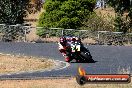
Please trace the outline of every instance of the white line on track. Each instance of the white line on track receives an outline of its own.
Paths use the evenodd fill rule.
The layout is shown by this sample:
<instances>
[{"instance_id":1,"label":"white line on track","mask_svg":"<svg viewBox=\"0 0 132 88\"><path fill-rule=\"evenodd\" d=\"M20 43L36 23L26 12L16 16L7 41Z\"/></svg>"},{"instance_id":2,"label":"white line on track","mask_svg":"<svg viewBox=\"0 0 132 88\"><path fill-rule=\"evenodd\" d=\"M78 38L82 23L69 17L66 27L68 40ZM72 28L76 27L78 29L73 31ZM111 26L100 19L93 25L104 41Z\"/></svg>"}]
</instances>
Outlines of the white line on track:
<instances>
[{"instance_id":1,"label":"white line on track","mask_svg":"<svg viewBox=\"0 0 132 88\"><path fill-rule=\"evenodd\" d=\"M70 64L66 62L58 60L55 61L59 61L57 62L62 63L66 65L60 68L56 69L54 70L59 70L64 69L70 66Z\"/></svg>"},{"instance_id":2,"label":"white line on track","mask_svg":"<svg viewBox=\"0 0 132 88\"><path fill-rule=\"evenodd\" d=\"M10 75L12 74L8 74L6 75Z\"/></svg>"}]
</instances>

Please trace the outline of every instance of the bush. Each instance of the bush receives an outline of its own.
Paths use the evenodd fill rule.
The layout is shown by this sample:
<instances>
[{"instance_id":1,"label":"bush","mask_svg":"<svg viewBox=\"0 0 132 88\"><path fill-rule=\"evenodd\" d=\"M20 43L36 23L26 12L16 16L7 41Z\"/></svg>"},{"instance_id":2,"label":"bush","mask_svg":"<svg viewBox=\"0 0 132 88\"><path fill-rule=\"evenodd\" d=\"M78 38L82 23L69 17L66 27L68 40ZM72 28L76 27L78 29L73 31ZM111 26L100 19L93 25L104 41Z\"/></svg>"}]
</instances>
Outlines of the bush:
<instances>
[{"instance_id":1,"label":"bush","mask_svg":"<svg viewBox=\"0 0 132 88\"><path fill-rule=\"evenodd\" d=\"M65 29L69 28L76 29L83 25L81 24L83 20L88 16L86 15L90 15L90 12L93 12L94 7L96 0L62 0L64 1L60 0L46 0L44 6L43 6L46 11L41 14L39 19L38 26L49 28L65 28Z\"/></svg>"},{"instance_id":2,"label":"bush","mask_svg":"<svg viewBox=\"0 0 132 88\"><path fill-rule=\"evenodd\" d=\"M113 24L114 20L111 18L108 20L106 20L104 16L100 14L100 16L98 13L98 15L95 13L93 13L93 14L87 17L87 18L83 23L83 27L79 28L85 30L98 31L114 31Z\"/></svg>"},{"instance_id":3,"label":"bush","mask_svg":"<svg viewBox=\"0 0 132 88\"><path fill-rule=\"evenodd\" d=\"M42 28L38 28L36 33L38 36L45 37L46 35L46 29Z\"/></svg>"}]
</instances>

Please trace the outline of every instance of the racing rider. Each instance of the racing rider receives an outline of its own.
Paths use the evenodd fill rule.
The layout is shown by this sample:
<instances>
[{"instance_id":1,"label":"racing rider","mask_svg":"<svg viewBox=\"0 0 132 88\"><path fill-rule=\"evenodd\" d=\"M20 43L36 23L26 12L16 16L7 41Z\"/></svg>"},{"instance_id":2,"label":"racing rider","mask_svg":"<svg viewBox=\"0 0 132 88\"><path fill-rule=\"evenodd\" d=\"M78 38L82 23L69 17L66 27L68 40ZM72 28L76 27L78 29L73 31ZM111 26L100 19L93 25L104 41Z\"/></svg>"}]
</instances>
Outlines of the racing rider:
<instances>
[{"instance_id":1,"label":"racing rider","mask_svg":"<svg viewBox=\"0 0 132 88\"><path fill-rule=\"evenodd\" d=\"M59 46L59 50L65 58L66 63L67 62L70 62L72 59L70 53L70 46L66 37L61 37L60 39Z\"/></svg>"}]
</instances>

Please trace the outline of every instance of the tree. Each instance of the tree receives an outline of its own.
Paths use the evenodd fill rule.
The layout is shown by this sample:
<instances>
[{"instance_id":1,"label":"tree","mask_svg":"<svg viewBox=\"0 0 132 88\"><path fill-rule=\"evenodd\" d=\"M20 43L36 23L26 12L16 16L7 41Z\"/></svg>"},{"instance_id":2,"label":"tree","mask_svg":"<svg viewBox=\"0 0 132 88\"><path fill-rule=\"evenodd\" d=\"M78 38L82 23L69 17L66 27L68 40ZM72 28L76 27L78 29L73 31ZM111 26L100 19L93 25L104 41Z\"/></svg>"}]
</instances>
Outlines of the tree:
<instances>
[{"instance_id":1,"label":"tree","mask_svg":"<svg viewBox=\"0 0 132 88\"><path fill-rule=\"evenodd\" d=\"M82 23L85 18L92 13L96 2L96 0L46 0L44 6L43 6L45 10L45 12L43 12L40 16L38 24L38 26L47 27L45 28L53 27L66 28L70 28L75 29L80 27L83 26Z\"/></svg>"},{"instance_id":2,"label":"tree","mask_svg":"<svg viewBox=\"0 0 132 88\"><path fill-rule=\"evenodd\" d=\"M87 18L87 19L83 22L84 26L80 28L84 30L85 30L89 29L87 30L96 31L113 31L114 30L113 27L113 17L108 15L108 16L105 16L99 13L98 14L94 13L88 17ZM105 18L107 17L107 19Z\"/></svg>"},{"instance_id":3,"label":"tree","mask_svg":"<svg viewBox=\"0 0 132 88\"><path fill-rule=\"evenodd\" d=\"M120 31L125 33L130 29L132 28L132 1L130 0L108 0L108 2L107 3L114 8L114 9L117 14L116 13L115 25L115 29L117 29L117 31ZM126 13L128 13L128 15L123 15Z\"/></svg>"},{"instance_id":4,"label":"tree","mask_svg":"<svg viewBox=\"0 0 132 88\"><path fill-rule=\"evenodd\" d=\"M40 12L43 6L44 0L30 0L29 7L28 5L28 10L29 14L33 14L32 13L34 14L38 12L39 10Z\"/></svg>"},{"instance_id":5,"label":"tree","mask_svg":"<svg viewBox=\"0 0 132 88\"><path fill-rule=\"evenodd\" d=\"M0 0L0 23L11 24L22 24L24 21L24 19L23 19L26 15L27 6L29 2L29 0Z\"/></svg>"},{"instance_id":6,"label":"tree","mask_svg":"<svg viewBox=\"0 0 132 88\"><path fill-rule=\"evenodd\" d=\"M124 15L122 14L126 11L129 11L131 6L131 4L130 0L108 0L108 4L114 8L115 12L121 15Z\"/></svg>"},{"instance_id":7,"label":"tree","mask_svg":"<svg viewBox=\"0 0 132 88\"><path fill-rule=\"evenodd\" d=\"M29 1L30 0L0 0L0 24L5 24L4 28L2 28L4 27L0 28L0 33L2 33L2 35L1 36L3 41L9 41L18 40L19 37L24 37L25 32L23 28L19 25L17 25L15 24L20 24L24 23L24 18L27 14L28 7ZM14 25L16 26L13 26Z\"/></svg>"}]
</instances>

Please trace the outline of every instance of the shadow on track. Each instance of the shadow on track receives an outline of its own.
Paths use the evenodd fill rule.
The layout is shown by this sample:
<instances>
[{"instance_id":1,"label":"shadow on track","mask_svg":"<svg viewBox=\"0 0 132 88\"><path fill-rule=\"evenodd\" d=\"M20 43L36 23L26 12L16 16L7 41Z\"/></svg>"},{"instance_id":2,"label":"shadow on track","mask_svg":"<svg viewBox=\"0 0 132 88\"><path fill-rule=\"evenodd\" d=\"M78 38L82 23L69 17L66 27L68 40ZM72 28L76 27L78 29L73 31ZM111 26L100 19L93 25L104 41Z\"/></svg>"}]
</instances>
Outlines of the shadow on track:
<instances>
[{"instance_id":1,"label":"shadow on track","mask_svg":"<svg viewBox=\"0 0 132 88\"><path fill-rule=\"evenodd\" d=\"M87 61L81 61L79 62L73 61L69 63L95 63L99 61L96 61L92 60L94 61L89 61L85 62Z\"/></svg>"}]
</instances>

